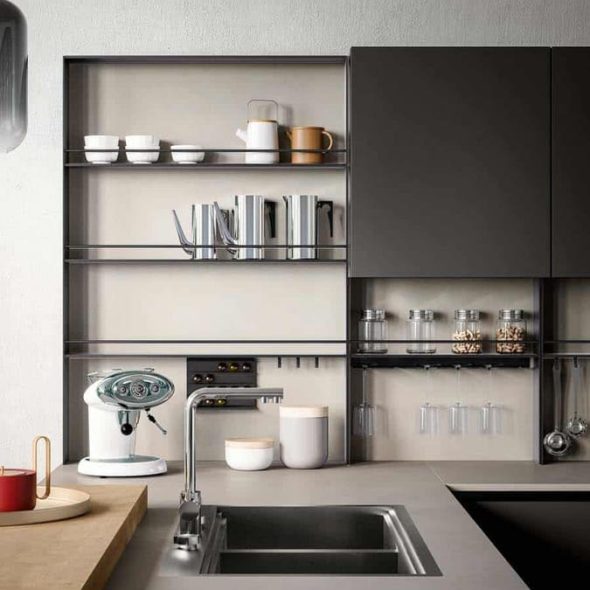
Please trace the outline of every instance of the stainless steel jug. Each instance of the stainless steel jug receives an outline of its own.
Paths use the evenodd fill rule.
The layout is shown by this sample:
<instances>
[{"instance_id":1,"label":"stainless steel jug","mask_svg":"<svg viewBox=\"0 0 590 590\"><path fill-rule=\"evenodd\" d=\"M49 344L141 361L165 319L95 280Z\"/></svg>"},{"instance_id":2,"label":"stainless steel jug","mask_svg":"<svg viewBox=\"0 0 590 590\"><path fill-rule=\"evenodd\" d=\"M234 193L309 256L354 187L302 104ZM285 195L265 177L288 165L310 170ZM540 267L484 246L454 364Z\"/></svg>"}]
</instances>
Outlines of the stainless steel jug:
<instances>
[{"instance_id":1,"label":"stainless steel jug","mask_svg":"<svg viewBox=\"0 0 590 590\"><path fill-rule=\"evenodd\" d=\"M286 225L287 245L300 247L288 248L287 257L293 260L317 259L317 250L314 246L318 243L319 224L318 219L318 211L326 207L329 223L330 237L333 237L333 201L319 200L317 195L290 195L283 196L286 206Z\"/></svg>"},{"instance_id":2,"label":"stainless steel jug","mask_svg":"<svg viewBox=\"0 0 590 590\"><path fill-rule=\"evenodd\" d=\"M264 248L266 229L266 218L269 218L270 237L275 237L275 203L266 200L262 195L235 195L235 208L230 215L230 224L234 227L230 230L218 203L214 202L216 221L221 238L234 258L240 260L263 259L265 254Z\"/></svg>"},{"instance_id":3,"label":"stainless steel jug","mask_svg":"<svg viewBox=\"0 0 590 590\"><path fill-rule=\"evenodd\" d=\"M192 242L186 237L179 219L176 210L172 210L176 229L179 239L184 251L194 259L216 259L216 252L214 246L216 237L214 209L213 205L209 204L200 204L198 205L192 205L192 225L191 229L192 237Z\"/></svg>"}]
</instances>

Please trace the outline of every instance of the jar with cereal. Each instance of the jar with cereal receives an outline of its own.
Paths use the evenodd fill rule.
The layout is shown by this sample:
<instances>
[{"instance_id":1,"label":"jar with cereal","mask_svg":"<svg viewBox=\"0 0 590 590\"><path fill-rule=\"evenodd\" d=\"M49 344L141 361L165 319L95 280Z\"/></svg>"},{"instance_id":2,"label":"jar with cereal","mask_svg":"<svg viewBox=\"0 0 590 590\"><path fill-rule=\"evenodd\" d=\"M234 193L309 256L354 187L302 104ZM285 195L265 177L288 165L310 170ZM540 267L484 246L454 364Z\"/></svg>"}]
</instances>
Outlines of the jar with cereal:
<instances>
[{"instance_id":1,"label":"jar with cereal","mask_svg":"<svg viewBox=\"0 0 590 590\"><path fill-rule=\"evenodd\" d=\"M513 309L501 309L499 313L496 332L496 351L499 353L524 353L526 349L527 328L523 310Z\"/></svg>"},{"instance_id":2,"label":"jar with cereal","mask_svg":"<svg viewBox=\"0 0 590 590\"><path fill-rule=\"evenodd\" d=\"M455 311L455 317L454 330L452 336L453 341L451 348L452 352L456 354L470 354L481 353L482 349L482 338L480 324L480 312L476 309L459 309Z\"/></svg>"}]
</instances>

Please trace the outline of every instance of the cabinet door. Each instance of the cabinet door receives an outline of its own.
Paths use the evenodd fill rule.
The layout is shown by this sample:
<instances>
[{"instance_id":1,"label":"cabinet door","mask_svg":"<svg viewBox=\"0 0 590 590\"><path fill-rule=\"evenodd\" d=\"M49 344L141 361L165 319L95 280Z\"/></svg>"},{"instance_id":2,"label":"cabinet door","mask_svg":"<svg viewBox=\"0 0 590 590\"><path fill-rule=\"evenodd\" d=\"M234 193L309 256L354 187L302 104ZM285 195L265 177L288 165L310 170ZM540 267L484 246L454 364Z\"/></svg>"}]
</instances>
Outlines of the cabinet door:
<instances>
[{"instance_id":1,"label":"cabinet door","mask_svg":"<svg viewBox=\"0 0 590 590\"><path fill-rule=\"evenodd\" d=\"M351 55L350 120L351 125L350 238L350 270L352 277L544 277L550 273L550 51L543 48L352 48Z\"/></svg>"},{"instance_id":2,"label":"cabinet door","mask_svg":"<svg viewBox=\"0 0 590 590\"><path fill-rule=\"evenodd\" d=\"M552 274L557 277L590 277L590 80L590 48L558 48L553 50L552 59L552 124L553 128L552 139Z\"/></svg>"}]
</instances>

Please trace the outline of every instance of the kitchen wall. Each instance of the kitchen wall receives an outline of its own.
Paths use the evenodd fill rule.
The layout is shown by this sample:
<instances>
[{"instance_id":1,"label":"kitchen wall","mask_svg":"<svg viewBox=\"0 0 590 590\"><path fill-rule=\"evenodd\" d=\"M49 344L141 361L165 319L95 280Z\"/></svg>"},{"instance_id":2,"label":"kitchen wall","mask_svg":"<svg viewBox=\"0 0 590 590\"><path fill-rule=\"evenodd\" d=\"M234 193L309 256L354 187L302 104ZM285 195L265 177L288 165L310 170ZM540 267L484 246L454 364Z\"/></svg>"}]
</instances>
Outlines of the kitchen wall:
<instances>
[{"instance_id":1,"label":"kitchen wall","mask_svg":"<svg viewBox=\"0 0 590 590\"><path fill-rule=\"evenodd\" d=\"M0 323L3 332L0 342L0 371L4 384L0 396L0 456L2 463L27 465L30 459L30 439L41 431L54 439L54 459L60 458L63 420L62 395L62 99L62 57L67 54L347 54L351 45L587 45L590 41L590 4L582 0L495 1L483 0L374 0L370 2L351 0L246 1L142 0L17 0L29 24L29 133L24 143L13 153L0 157Z\"/></svg>"}]
</instances>

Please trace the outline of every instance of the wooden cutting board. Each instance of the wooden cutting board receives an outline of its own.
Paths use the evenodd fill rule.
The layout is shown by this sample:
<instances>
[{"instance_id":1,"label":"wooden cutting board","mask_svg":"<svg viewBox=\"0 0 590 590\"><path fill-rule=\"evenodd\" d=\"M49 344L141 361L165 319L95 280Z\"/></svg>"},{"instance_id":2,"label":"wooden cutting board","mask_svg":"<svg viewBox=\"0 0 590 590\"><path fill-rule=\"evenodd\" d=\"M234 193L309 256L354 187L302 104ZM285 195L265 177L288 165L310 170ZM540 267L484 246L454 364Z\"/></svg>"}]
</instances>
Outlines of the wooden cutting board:
<instances>
[{"instance_id":1,"label":"wooden cutting board","mask_svg":"<svg viewBox=\"0 0 590 590\"><path fill-rule=\"evenodd\" d=\"M87 514L69 520L20 526L9 526L0 528L0 590L81 590L91 590L103 588L128 543L147 510L147 486L98 485L94 486L70 486L91 494L91 507Z\"/></svg>"}]
</instances>

